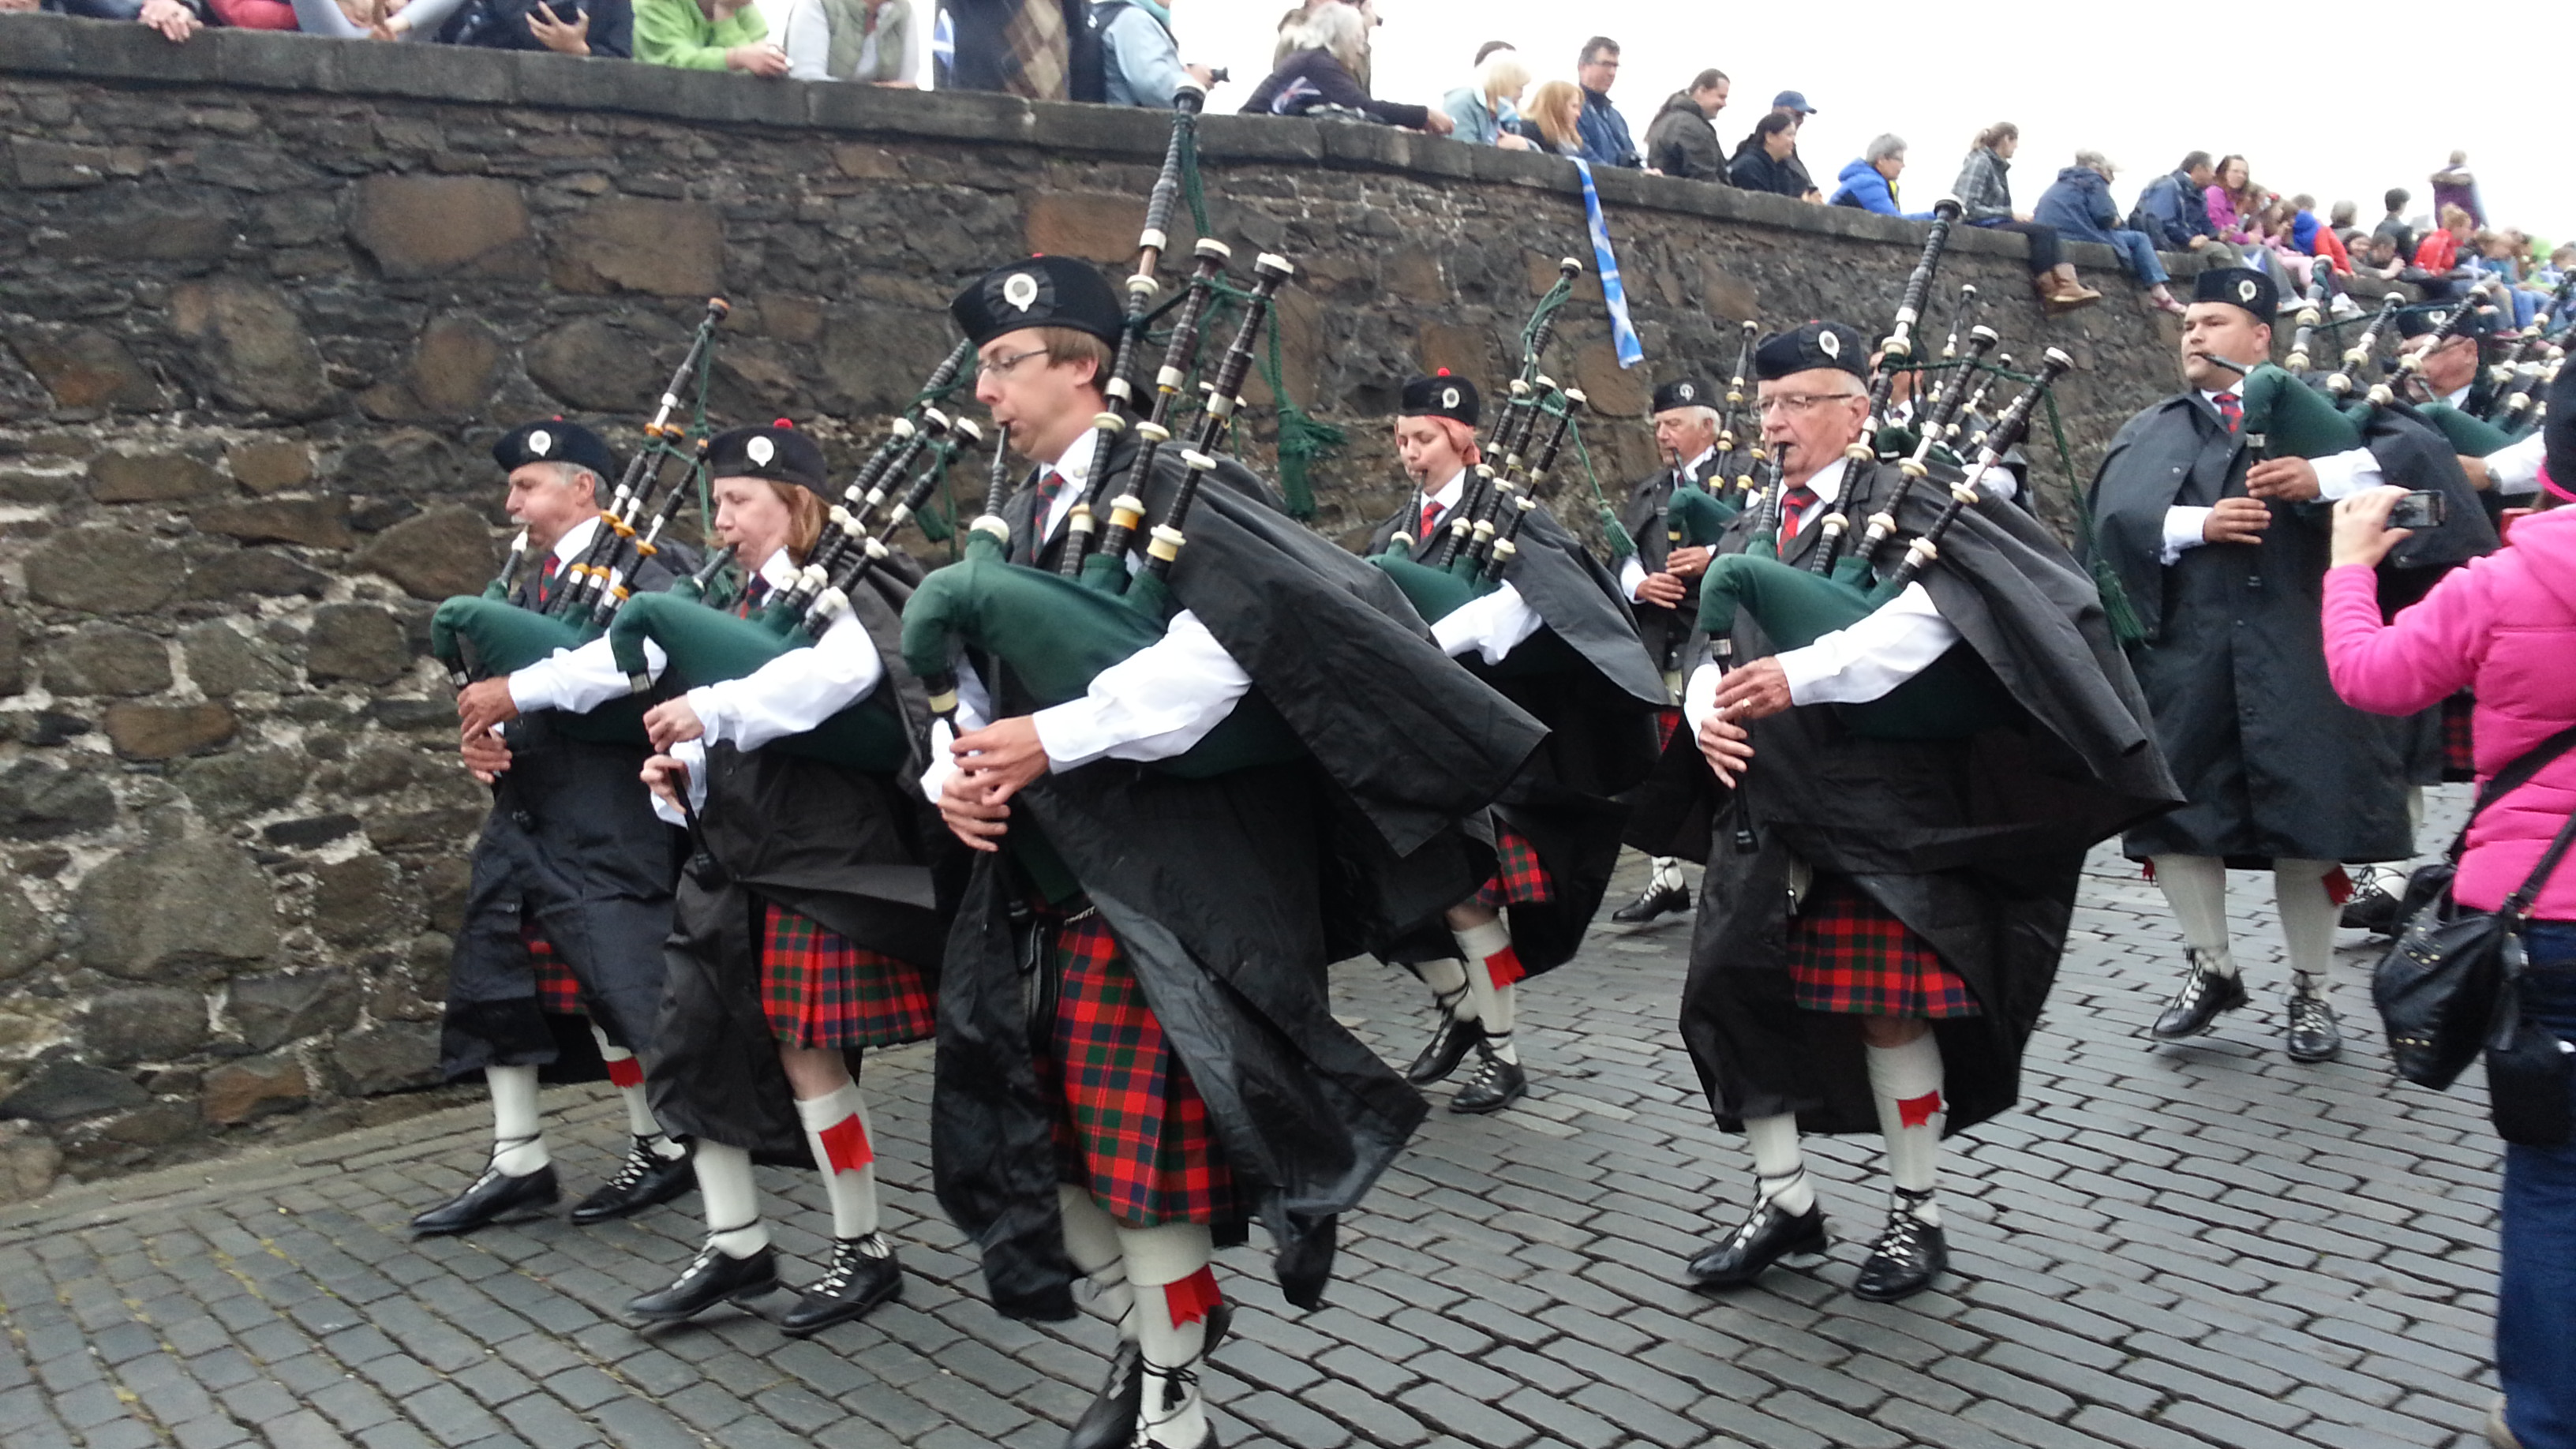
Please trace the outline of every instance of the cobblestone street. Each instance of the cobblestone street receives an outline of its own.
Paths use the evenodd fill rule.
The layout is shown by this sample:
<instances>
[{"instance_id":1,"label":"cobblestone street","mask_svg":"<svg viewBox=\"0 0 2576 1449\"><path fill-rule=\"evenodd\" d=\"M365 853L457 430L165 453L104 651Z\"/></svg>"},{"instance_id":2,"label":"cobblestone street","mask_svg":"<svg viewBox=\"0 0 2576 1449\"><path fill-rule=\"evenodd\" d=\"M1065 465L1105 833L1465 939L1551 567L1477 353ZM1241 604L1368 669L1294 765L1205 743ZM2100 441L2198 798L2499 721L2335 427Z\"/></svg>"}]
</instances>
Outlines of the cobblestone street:
<instances>
[{"instance_id":1,"label":"cobblestone street","mask_svg":"<svg viewBox=\"0 0 2576 1449\"><path fill-rule=\"evenodd\" d=\"M1954 1143L1943 1185L1955 1270L1938 1290L1898 1306L1867 1305L1845 1290L1884 1211L1873 1138L1810 1143L1838 1242L1830 1261L1718 1299L1677 1286L1683 1258L1739 1221L1752 1186L1742 1145L1714 1130L1673 1024L1688 924L1597 931L1582 958L1524 992L1521 1036L1534 1096L1496 1119L1434 1113L1409 1156L1342 1230L1341 1274L1322 1312L1287 1311L1267 1278L1266 1241L1220 1256L1219 1273L1242 1310L1208 1377L1215 1422L1226 1446L1676 1445L2367 1449L2471 1445L2489 1399L2496 1152L2476 1074L2447 1097L2393 1084L2368 1002L2365 942L2347 931L2335 990L2348 1041L2342 1062L2301 1068L2279 1051L2282 964L2264 877L2234 875L2238 948L2257 1002L2191 1046L2150 1048L2142 1033L2175 985L2182 953L2154 889L2110 854L2099 855L2016 1111ZM696 1247L695 1196L636 1221L580 1231L559 1218L414 1244L402 1224L480 1169L488 1126L479 1106L225 1163L76 1188L0 1216L0 1444L16 1449L617 1445L632 1449L1010 1445L1054 1449L1097 1385L1111 1335L1100 1321L1025 1327L998 1318L927 1189L927 1046L877 1057L868 1070L892 1232L910 1275L904 1302L805 1343L739 1311L648 1335L620 1319L627 1298L668 1281ZM605 1177L625 1142L605 1089L549 1091L550 1133L569 1199ZM1408 1061L1422 1031L1420 990L1395 971L1355 962L1336 971L1339 1006L1388 1057ZM790 1282L812 1277L828 1223L812 1173L763 1171ZM2424 839L2444 841L2464 802L2450 789Z\"/></svg>"}]
</instances>

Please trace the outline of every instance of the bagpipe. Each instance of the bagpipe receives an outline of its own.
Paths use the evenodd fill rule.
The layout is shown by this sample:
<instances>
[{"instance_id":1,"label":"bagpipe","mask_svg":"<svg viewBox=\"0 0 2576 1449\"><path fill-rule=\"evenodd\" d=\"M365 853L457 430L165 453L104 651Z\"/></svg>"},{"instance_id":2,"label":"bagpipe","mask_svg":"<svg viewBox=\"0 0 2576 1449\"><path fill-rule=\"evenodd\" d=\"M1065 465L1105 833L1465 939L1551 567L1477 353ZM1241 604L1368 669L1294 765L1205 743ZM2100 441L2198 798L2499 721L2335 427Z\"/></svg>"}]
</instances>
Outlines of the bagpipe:
<instances>
[{"instance_id":1,"label":"bagpipe","mask_svg":"<svg viewBox=\"0 0 2576 1449\"><path fill-rule=\"evenodd\" d=\"M1934 203L1933 216L1922 250L1903 287L1889 332L1881 343L1867 389L1867 418L1862 433L1844 450L1852 471L1868 466L1877 459L1879 436L1886 431L1896 378L1913 364L1914 329L1922 320L1941 257L1964 207L1956 198L1944 197ZM1837 499L1820 523L1822 547L1815 554L1810 566L1819 573L1831 571L1851 522Z\"/></svg>"},{"instance_id":2,"label":"bagpipe","mask_svg":"<svg viewBox=\"0 0 2576 1449\"><path fill-rule=\"evenodd\" d=\"M1707 489L1679 479L1666 503L1667 549L1713 546L1758 490L1754 475L1769 459L1762 444L1759 413L1749 415L1750 445L1741 447L1734 427L1747 400L1746 375L1760 330L1758 322L1747 320L1741 326L1739 354L1728 388L1719 428L1717 478L1722 486Z\"/></svg>"},{"instance_id":3,"label":"bagpipe","mask_svg":"<svg viewBox=\"0 0 2576 1449\"><path fill-rule=\"evenodd\" d=\"M941 362L833 507L794 584L773 591L758 609L740 614L709 597L724 555L668 592L637 596L620 609L607 627L608 646L634 697L741 679L818 639L847 613L861 590L871 587L898 612L920 574L910 558L884 541L917 515L960 457L983 443L982 431L971 420L951 420L929 403L956 383L971 352L961 344ZM893 691L882 689L808 729L762 747L863 772L880 773L901 769L912 757L912 733L891 701ZM658 680L649 666L648 640L666 656ZM996 469L1005 453L996 440Z\"/></svg>"},{"instance_id":4,"label":"bagpipe","mask_svg":"<svg viewBox=\"0 0 2576 1449\"><path fill-rule=\"evenodd\" d=\"M1068 512L1061 564L1056 571L1009 562L1010 526L1002 516L1011 480L997 457L983 512L968 529L962 558L923 577L903 611L902 654L929 694L932 711L956 729L959 659L970 650L999 660L1014 687L1040 709L1084 697L1096 675L1163 638L1176 607L1168 579L1186 545L1188 519L1207 476L1231 465L1220 458L1275 297L1295 270L1283 257L1259 255L1241 324L1210 380L1197 426L1177 452L1181 472L1159 519L1145 533L1141 567L1129 566L1148 507L1142 498L1175 434L1175 410L1194 368L1209 306L1231 254L1221 242L1200 241L1189 286L1178 302L1150 404L1137 416L1137 390L1127 376L1161 287L1156 275L1202 94L1185 87L1175 105L1171 145L1150 199L1128 292L1128 318L1104 392L1111 407L1096 418L1092 470ZM1302 757L1306 750L1276 710L1254 690L1190 750L1152 768L1193 779ZM1109 448L1131 430L1140 441L1102 530L1096 517L1110 480ZM1042 513L1031 521L1041 536L1047 522Z\"/></svg>"},{"instance_id":5,"label":"bagpipe","mask_svg":"<svg viewBox=\"0 0 2576 1449\"><path fill-rule=\"evenodd\" d=\"M2358 427L2366 427L2381 410L2423 391L2421 372L2424 359L2454 338L2464 336L2481 311L2480 286L2450 309L2421 350L2403 355L2354 402L2358 376L2376 362L2379 339L2406 307L2402 296L2391 293L2360 336L2344 353L2341 366L2323 382L2324 393ZM2414 404L2415 413L2441 434L2456 454L2480 458L2510 445L2516 434L2438 401ZM2307 359L2303 343L2295 341L2288 363L2293 372L2303 370ZM2318 304L2313 299L2301 314L2301 336L2307 332ZM2303 457L2325 456L2295 449ZM2361 446L2358 437L2349 446Z\"/></svg>"},{"instance_id":6,"label":"bagpipe","mask_svg":"<svg viewBox=\"0 0 2576 1449\"><path fill-rule=\"evenodd\" d=\"M516 576L528 550L525 530L515 539L501 572L477 595L452 596L437 607L431 618L430 647L460 689L473 680L510 673L597 637L629 599L632 571L658 553L661 533L694 491L706 437L704 399L715 331L731 310L724 298L711 298L686 352L663 391L638 448L602 509L591 542L579 558L567 562L558 588L540 611L511 603ZM641 704L620 701L585 714L564 714L559 725L568 736L596 743L645 744ZM692 389L697 397L692 423L674 423L673 416ZM663 487L674 459L685 466Z\"/></svg>"},{"instance_id":7,"label":"bagpipe","mask_svg":"<svg viewBox=\"0 0 2576 1449\"><path fill-rule=\"evenodd\" d=\"M1854 549L1818 570L1781 561L1776 541L1784 491L1777 466L1758 506L1746 552L1718 556L1703 576L1698 627L1710 636L1713 657L1723 670L1734 660L1733 632L1739 611L1750 616L1777 649L1795 649L1854 625L1893 601L1939 558L1941 543L1959 517L1982 499L1974 480L2024 438L2040 401L2073 364L2069 355L2051 347L2036 378L1990 427L1972 466L1949 489L1947 500L1883 578L1874 558L1895 535L1895 505L1919 474L1901 474L1898 488ZM1836 706L1847 726L1859 736L1888 740L1961 739L2018 717L2019 706L1974 651L1962 642L1877 701ZM1846 468L1844 497L1852 496L1862 462ZM1824 558L1829 540L1820 536L1814 556Z\"/></svg>"}]
</instances>

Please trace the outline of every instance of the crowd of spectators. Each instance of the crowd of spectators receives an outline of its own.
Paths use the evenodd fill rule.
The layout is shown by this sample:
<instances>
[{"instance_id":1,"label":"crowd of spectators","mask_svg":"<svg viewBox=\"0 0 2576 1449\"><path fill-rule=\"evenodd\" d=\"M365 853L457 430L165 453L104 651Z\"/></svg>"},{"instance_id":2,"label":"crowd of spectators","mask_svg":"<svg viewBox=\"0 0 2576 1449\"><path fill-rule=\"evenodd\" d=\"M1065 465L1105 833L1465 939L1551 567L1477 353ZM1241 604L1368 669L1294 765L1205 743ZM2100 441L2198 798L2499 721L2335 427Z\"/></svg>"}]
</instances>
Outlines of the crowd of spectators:
<instances>
[{"instance_id":1,"label":"crowd of spectators","mask_svg":"<svg viewBox=\"0 0 2576 1449\"><path fill-rule=\"evenodd\" d=\"M145 25L178 43L207 26L297 31L339 39L479 45L817 81L910 86L935 54L938 85L1163 109L1185 83L1210 88L1220 73L1183 61L1164 0L0 0L0 11L43 9ZM2009 179L2020 131L2008 120L1981 131L1967 147L1953 188L1966 225L2018 232L2027 239L2035 294L2057 311L2099 301L2061 254L2065 238L2111 246L2153 307L2180 312L2161 253L2197 253L2206 265L2249 265L2270 273L2292 309L2322 270L2339 311L2353 309L2340 280L2358 275L2411 282L2438 299L2481 285L2512 311L2512 327L2576 319L2555 293L2576 266L2576 247L2541 254L2527 234L2491 225L2464 152L2429 177L2431 217L2409 220L2410 191L2390 189L2378 224L2362 230L2353 201L2337 201L2323 220L2311 195L2281 195L2258 183L2247 157L2194 151L2144 186L2125 217L2110 197L2116 166L2098 151L2078 151L2027 211L2015 208ZM1281 18L1271 63L1240 107L1247 113L1345 118L1700 181L1917 220L1930 214L1898 199L1908 146L1897 134L1880 134L1821 191L1799 151L1799 132L1816 109L1799 90L1784 91L1730 150L1719 136L1732 85L1724 70L1705 68L1653 112L1642 143L1612 96L1622 67L1619 42L1596 35L1575 56L1574 80L1535 82L1537 70L1508 42L1489 41L1474 53L1470 80L1431 105L1376 97L1369 48L1380 21L1373 0L1303 0Z\"/></svg>"}]
</instances>

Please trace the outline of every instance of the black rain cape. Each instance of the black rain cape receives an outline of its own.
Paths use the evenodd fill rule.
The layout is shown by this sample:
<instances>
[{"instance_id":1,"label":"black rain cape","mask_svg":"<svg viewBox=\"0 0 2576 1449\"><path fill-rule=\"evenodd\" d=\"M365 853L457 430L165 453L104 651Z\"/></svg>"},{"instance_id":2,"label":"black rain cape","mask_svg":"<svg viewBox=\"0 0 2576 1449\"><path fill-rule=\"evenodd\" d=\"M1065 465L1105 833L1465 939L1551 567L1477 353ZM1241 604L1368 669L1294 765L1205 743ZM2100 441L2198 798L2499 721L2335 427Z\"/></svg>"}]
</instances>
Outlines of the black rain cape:
<instances>
[{"instance_id":1,"label":"black rain cape","mask_svg":"<svg viewBox=\"0 0 2576 1449\"><path fill-rule=\"evenodd\" d=\"M636 780L648 752L644 747L594 743L563 734L550 711L538 711L504 726L513 762L493 787L493 805L473 850L464 916L453 949L441 1031L441 1073L451 1081L497 1065L539 1065L542 1080L563 1083L605 1079L598 1049L581 1019L551 1015L539 1009L533 962L521 936L522 921L532 922L581 984L587 1008L607 1038L651 1062L663 985L661 942L670 929L673 885L680 861L679 835L656 817ZM671 570L648 558L635 569L635 588L659 592L675 582ZM535 610L539 565L512 595L513 605Z\"/></svg>"},{"instance_id":2,"label":"black rain cape","mask_svg":"<svg viewBox=\"0 0 2576 1449\"><path fill-rule=\"evenodd\" d=\"M1796 1008L1785 950L1792 860L1844 875L1931 945L1977 996L1983 1015L1933 1023L1944 1057L1949 1130L1966 1129L2008 1108L2017 1098L2019 1061L2054 979L2087 847L2180 798L2152 740L2143 697L2106 623L2095 585L2044 526L2014 505L1987 501L1961 514L1922 581L1936 606L2027 715L1966 740L1898 743L1853 735L1831 705L1801 706L1748 725L1756 754L1738 789L1721 787L1686 729L1677 733L1640 807L1629 843L1658 854L1703 856L1708 866L1681 1009L1681 1029L1720 1125L1734 1131L1746 1117L1795 1113L1804 1132L1877 1132L1858 1018ZM1893 466L1873 465L1845 484L1843 512L1857 519L1877 510L1901 476ZM1899 511L1900 537L1919 535L1945 500L1946 488L1915 487ZM1733 632L1739 661L1776 652L1748 616ZM1787 556L1804 563L1822 534L1813 515ZM1742 551L1754 521L1750 512L1730 529L1719 551Z\"/></svg>"},{"instance_id":3,"label":"black rain cape","mask_svg":"<svg viewBox=\"0 0 2576 1449\"><path fill-rule=\"evenodd\" d=\"M1548 737L1489 812L1530 842L1552 879L1552 900L1511 907L1507 917L1515 953L1527 974L1537 976L1573 958L1596 914L1616 866L1628 810L1624 794L1643 780L1656 761L1653 714L1669 697L1661 672L1640 641L1634 618L1612 575L1542 505L1525 517L1504 577L1543 622L1539 632L1515 648L1500 666L1487 666L1471 651L1465 667L1548 727ZM1445 925L1435 921L1381 951L1383 959L1407 963L1457 957L1459 948ZM1374 530L1371 551L1379 551L1408 518L1401 513ZM1493 843L1492 821L1473 817L1463 825L1486 848ZM1417 542L1416 555L1428 554L1430 544Z\"/></svg>"},{"instance_id":4,"label":"black rain cape","mask_svg":"<svg viewBox=\"0 0 2576 1449\"><path fill-rule=\"evenodd\" d=\"M662 1051L647 1073L654 1111L667 1130L750 1150L756 1158L784 1165L810 1165L811 1154L761 1001L758 970L764 900L811 919L858 944L915 965L935 991L945 931L964 855L919 790L919 758L926 745L929 714L920 684L902 666L899 616L887 595L906 596L907 559L852 593L851 607L882 657L886 673L862 706L901 716L916 747L913 767L891 774L867 774L769 749L742 751L721 743L707 750L706 805L699 813L698 853L682 874L666 945L667 987L657 1034Z\"/></svg>"},{"instance_id":5,"label":"black rain cape","mask_svg":"<svg viewBox=\"0 0 2576 1449\"><path fill-rule=\"evenodd\" d=\"M2118 574L2147 633L2131 658L2154 718L2157 739L2189 803L2128 833L2122 848L2134 860L2167 853L2221 857L2240 868L2266 868L2274 858L2361 862L2403 859L2411 852L2404 761L2391 724L2343 703L2326 677L2320 606L2333 505L2322 501L2274 505L2260 544L2207 544L2189 549L2171 566L2162 562L2165 515L2170 506L2211 506L2225 496L2243 496L2248 447L2195 391L2168 398L2132 418L2114 438L2091 488L2097 549ZM2385 467L2407 465L2422 448L2412 434L2389 430L2367 440Z\"/></svg>"},{"instance_id":6,"label":"black rain cape","mask_svg":"<svg viewBox=\"0 0 2576 1449\"><path fill-rule=\"evenodd\" d=\"M1402 1148L1426 1111L1420 1095L1331 1016L1326 967L1431 918L1477 883L1453 822L1496 797L1539 743L1543 727L1441 655L1389 579L1280 512L1259 480L1228 461L1198 494L1171 585L1313 752L1309 759L1194 782L1114 759L1043 777L1012 800L1015 821L1033 821L1110 927L1175 1052L1200 1092L1234 1175L1275 1239L1275 1271L1290 1302L1313 1307L1329 1275L1336 1215L1354 1206ZM979 1246L996 1308L1013 1317L1063 1319L1075 1313L1058 1209L1053 1089L1038 1079L1031 1056L1030 933L1012 920L1030 890L1007 853L978 855L949 944L943 976L933 1139L939 1201ZM1005 670L977 661L1001 716L1025 712ZM1181 469L1172 449L1142 495L1158 519ZM1024 487L1004 513L1025 538L1035 496ZM1132 433L1102 463L1113 480L1133 464Z\"/></svg>"}]
</instances>

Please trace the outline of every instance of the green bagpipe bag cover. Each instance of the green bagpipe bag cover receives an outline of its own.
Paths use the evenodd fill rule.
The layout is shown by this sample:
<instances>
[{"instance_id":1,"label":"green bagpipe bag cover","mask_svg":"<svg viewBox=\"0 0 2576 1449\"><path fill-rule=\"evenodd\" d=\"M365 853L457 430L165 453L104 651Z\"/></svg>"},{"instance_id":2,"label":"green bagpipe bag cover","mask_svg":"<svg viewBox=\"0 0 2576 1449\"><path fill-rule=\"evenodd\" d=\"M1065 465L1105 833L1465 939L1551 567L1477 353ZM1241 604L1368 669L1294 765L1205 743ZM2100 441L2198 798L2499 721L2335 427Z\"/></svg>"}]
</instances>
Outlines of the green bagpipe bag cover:
<instances>
[{"instance_id":1,"label":"green bagpipe bag cover","mask_svg":"<svg viewBox=\"0 0 2576 1449\"><path fill-rule=\"evenodd\" d=\"M812 641L796 622L769 612L748 619L681 594L649 593L627 599L607 631L618 667L631 678L641 678L647 670L646 639L660 645L668 658L662 682L683 688L741 679L794 650L812 647ZM773 741L763 747L865 773L883 773L902 769L912 756L909 734L898 714L875 693L808 730Z\"/></svg>"},{"instance_id":2,"label":"green bagpipe bag cover","mask_svg":"<svg viewBox=\"0 0 2576 1449\"><path fill-rule=\"evenodd\" d=\"M2328 457L2366 446L2361 427L2325 394L2277 365L2267 363L2256 366L2241 382L2238 390L2242 405L2241 429L2248 438L2260 437L2268 454L2312 459Z\"/></svg>"},{"instance_id":3,"label":"green bagpipe bag cover","mask_svg":"<svg viewBox=\"0 0 2576 1449\"><path fill-rule=\"evenodd\" d=\"M2418 408L2419 414L2445 436L2456 455L2482 458L2510 446L2519 436L2443 403L2431 403Z\"/></svg>"},{"instance_id":4,"label":"green bagpipe bag cover","mask_svg":"<svg viewBox=\"0 0 2576 1449\"><path fill-rule=\"evenodd\" d=\"M504 676L549 657L558 651L578 648L594 637L586 629L558 617L524 608L489 594L450 597L438 606L431 619L431 652L452 671L487 677ZM637 746L648 743L642 722L643 700L615 700L587 713L552 712L563 735L590 743Z\"/></svg>"},{"instance_id":5,"label":"green bagpipe bag cover","mask_svg":"<svg viewBox=\"0 0 2576 1449\"><path fill-rule=\"evenodd\" d=\"M923 679L954 672L959 654L972 647L1005 661L1015 682L1043 709L1084 697L1096 675L1163 637L1170 597L1150 575L1132 581L1126 594L1115 594L1007 561L1001 539L977 529L967 539L964 558L927 574L904 609L902 639L905 662ZM1224 721L1185 754L1154 763L1157 770L1185 778L1206 778L1240 769L1302 758L1307 752L1283 718L1255 691L1246 694Z\"/></svg>"},{"instance_id":6,"label":"green bagpipe bag cover","mask_svg":"<svg viewBox=\"0 0 2576 1449\"><path fill-rule=\"evenodd\" d=\"M1694 486L1677 486L1667 502L1668 530L1678 536L1681 546L1711 547L1718 543L1727 527L1742 512L1738 505L1724 501L1702 488Z\"/></svg>"}]
</instances>

